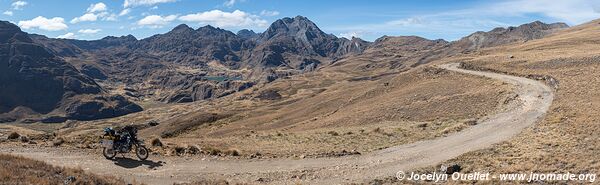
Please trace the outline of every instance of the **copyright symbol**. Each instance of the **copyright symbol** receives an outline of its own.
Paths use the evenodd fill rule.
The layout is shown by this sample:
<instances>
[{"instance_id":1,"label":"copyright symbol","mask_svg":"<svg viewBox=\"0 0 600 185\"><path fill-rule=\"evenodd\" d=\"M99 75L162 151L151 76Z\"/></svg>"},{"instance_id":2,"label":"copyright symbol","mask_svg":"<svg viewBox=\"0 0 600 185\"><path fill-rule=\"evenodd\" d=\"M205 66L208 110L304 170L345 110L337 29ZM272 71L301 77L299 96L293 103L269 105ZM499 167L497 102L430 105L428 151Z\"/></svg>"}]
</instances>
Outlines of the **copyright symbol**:
<instances>
[{"instance_id":1,"label":"copyright symbol","mask_svg":"<svg viewBox=\"0 0 600 185\"><path fill-rule=\"evenodd\" d=\"M398 171L396 174L396 178L399 180L403 180L405 177L405 173L402 171Z\"/></svg>"}]
</instances>

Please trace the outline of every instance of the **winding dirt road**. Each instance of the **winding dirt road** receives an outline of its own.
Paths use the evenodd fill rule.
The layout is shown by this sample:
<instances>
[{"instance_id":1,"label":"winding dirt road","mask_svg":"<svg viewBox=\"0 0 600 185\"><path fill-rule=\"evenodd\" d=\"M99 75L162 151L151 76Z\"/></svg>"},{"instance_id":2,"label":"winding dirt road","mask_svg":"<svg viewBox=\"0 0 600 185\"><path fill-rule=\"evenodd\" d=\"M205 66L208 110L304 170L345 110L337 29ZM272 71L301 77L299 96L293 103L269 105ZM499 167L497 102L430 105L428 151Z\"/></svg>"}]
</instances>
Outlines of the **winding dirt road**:
<instances>
[{"instance_id":1,"label":"winding dirt road","mask_svg":"<svg viewBox=\"0 0 600 185\"><path fill-rule=\"evenodd\" d=\"M458 68L458 63L440 65L441 68L457 72L486 77L505 82L514 86L515 92L518 96L518 101L513 101L505 111L479 120L479 124L448 136L389 148L368 154L335 158L297 159L236 159L168 157L154 156L149 157L153 161L142 162L129 159L119 159L113 162L103 159L99 151L67 151L63 149L45 148L1 148L0 152L20 155L44 161L55 165L71 167L78 167L94 173L117 176L128 180L153 184L171 184L175 182L187 182L203 178L223 178L231 181L252 182L266 182L274 184L290 184L296 182L315 184L342 184L352 182L361 182L377 178L394 176L398 170L407 171L416 168L430 166L456 157L467 152L485 148L508 139L517 134L543 117L553 101L553 90L542 82L525 78L488 72L464 70Z\"/></svg>"}]
</instances>

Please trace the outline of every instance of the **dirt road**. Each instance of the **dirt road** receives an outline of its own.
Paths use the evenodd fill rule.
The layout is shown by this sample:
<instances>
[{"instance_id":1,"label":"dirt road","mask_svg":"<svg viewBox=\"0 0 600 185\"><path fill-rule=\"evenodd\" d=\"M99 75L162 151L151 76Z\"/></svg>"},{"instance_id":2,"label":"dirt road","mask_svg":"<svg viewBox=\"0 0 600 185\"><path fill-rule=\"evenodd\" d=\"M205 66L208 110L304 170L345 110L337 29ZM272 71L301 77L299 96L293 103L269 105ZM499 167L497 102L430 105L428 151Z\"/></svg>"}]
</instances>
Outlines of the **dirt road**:
<instances>
[{"instance_id":1,"label":"dirt road","mask_svg":"<svg viewBox=\"0 0 600 185\"><path fill-rule=\"evenodd\" d=\"M234 159L169 157L151 156L152 161L142 162L126 159L121 159L114 161L109 161L102 158L100 151L93 153L89 151L67 151L63 149L25 148L1 148L0 152L16 154L44 161L56 165L72 167L79 167L94 173L120 176L125 179L150 184L171 184L175 182L187 182L202 178L221 178L233 181L249 182L253 183L266 182L274 184L290 184L296 182L315 184L342 184L352 182L362 182L369 179L394 176L398 170L407 171L416 168L434 165L467 152L485 148L508 139L517 134L543 117L553 101L553 90L542 82L525 78L494 73L459 69L457 64L446 64L438 67L449 70L473 75L482 76L509 83L515 87L515 92L518 96L518 101L513 101L505 111L479 120L479 124L448 136L389 148L368 154L335 158L297 159Z\"/></svg>"}]
</instances>

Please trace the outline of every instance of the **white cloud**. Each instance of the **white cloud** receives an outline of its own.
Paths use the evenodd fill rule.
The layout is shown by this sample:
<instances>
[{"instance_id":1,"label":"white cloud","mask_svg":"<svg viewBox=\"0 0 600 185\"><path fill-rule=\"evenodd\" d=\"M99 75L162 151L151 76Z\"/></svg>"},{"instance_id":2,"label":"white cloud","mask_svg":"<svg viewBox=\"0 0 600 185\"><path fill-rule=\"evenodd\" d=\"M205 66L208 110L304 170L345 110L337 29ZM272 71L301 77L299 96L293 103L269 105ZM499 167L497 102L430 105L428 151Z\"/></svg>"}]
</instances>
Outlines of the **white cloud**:
<instances>
[{"instance_id":1,"label":"white cloud","mask_svg":"<svg viewBox=\"0 0 600 185\"><path fill-rule=\"evenodd\" d=\"M423 23L423 21L418 17L410 17L412 18L407 18L403 19L395 20L387 22L386 23L386 24L396 26L413 26L418 25Z\"/></svg>"},{"instance_id":2,"label":"white cloud","mask_svg":"<svg viewBox=\"0 0 600 185\"><path fill-rule=\"evenodd\" d=\"M123 6L124 8L139 6L151 6L157 4L164 3L168 3L178 1L176 0L125 0Z\"/></svg>"},{"instance_id":3,"label":"white cloud","mask_svg":"<svg viewBox=\"0 0 600 185\"><path fill-rule=\"evenodd\" d=\"M12 3L11 6L14 10L21 10L22 8L23 7L27 5L28 3L25 1L16 1Z\"/></svg>"},{"instance_id":4,"label":"white cloud","mask_svg":"<svg viewBox=\"0 0 600 185\"><path fill-rule=\"evenodd\" d=\"M130 8L126 8L122 10L119 14L119 16L123 16L128 14L132 11L131 10Z\"/></svg>"},{"instance_id":5,"label":"white cloud","mask_svg":"<svg viewBox=\"0 0 600 185\"><path fill-rule=\"evenodd\" d=\"M101 3L91 4L90 6L87 10L88 13L101 12L107 11L107 7L104 3L100 2Z\"/></svg>"},{"instance_id":6,"label":"white cloud","mask_svg":"<svg viewBox=\"0 0 600 185\"><path fill-rule=\"evenodd\" d=\"M339 34L340 37L343 37L348 39L352 39L353 37L358 38L360 38L368 32L362 31L349 31L351 32L343 33Z\"/></svg>"},{"instance_id":7,"label":"white cloud","mask_svg":"<svg viewBox=\"0 0 600 185\"><path fill-rule=\"evenodd\" d=\"M109 13L107 7L104 3L100 2L101 3L92 4L88 7L85 14L79 17L73 18L70 22L70 23L75 24L80 22L84 22L88 21L92 22L93 21L97 21L100 17L102 20L109 21L115 21L117 20L117 16L118 15Z\"/></svg>"},{"instance_id":8,"label":"white cloud","mask_svg":"<svg viewBox=\"0 0 600 185\"><path fill-rule=\"evenodd\" d=\"M93 13L87 13L79 17L77 17L71 20L70 23L75 24L81 22L92 21L96 21L98 19L98 15L97 15Z\"/></svg>"},{"instance_id":9,"label":"white cloud","mask_svg":"<svg viewBox=\"0 0 600 185\"><path fill-rule=\"evenodd\" d=\"M225 12L218 10L212 10L210 11L197 13L195 14L190 14L180 17L179 20L190 22L195 22L203 24L210 24L214 26L221 27L267 27L267 21L262 19L258 16L254 15L238 10L231 12Z\"/></svg>"},{"instance_id":10,"label":"white cloud","mask_svg":"<svg viewBox=\"0 0 600 185\"><path fill-rule=\"evenodd\" d=\"M3 12L4 15L13 16L13 12L11 11L7 11Z\"/></svg>"},{"instance_id":11,"label":"white cloud","mask_svg":"<svg viewBox=\"0 0 600 185\"><path fill-rule=\"evenodd\" d=\"M38 28L43 30L52 31L64 30L68 28L68 27L65 23L64 19L60 17L55 17L50 19L40 16L37 17L31 20L21 21L20 20L18 24L21 28L25 29L29 29Z\"/></svg>"},{"instance_id":12,"label":"white cloud","mask_svg":"<svg viewBox=\"0 0 600 185\"><path fill-rule=\"evenodd\" d=\"M168 24L176 19L177 19L177 15L160 16L158 15L151 15L147 16L138 21L137 24L141 26L147 26L153 28L158 28Z\"/></svg>"},{"instance_id":13,"label":"white cloud","mask_svg":"<svg viewBox=\"0 0 600 185\"><path fill-rule=\"evenodd\" d=\"M280 14L278 11L272 11L264 10L260 12L260 15L263 16L276 16Z\"/></svg>"},{"instance_id":14,"label":"white cloud","mask_svg":"<svg viewBox=\"0 0 600 185\"><path fill-rule=\"evenodd\" d=\"M74 39L76 37L74 33L70 32L62 35L57 36L57 38L68 39Z\"/></svg>"},{"instance_id":15,"label":"white cloud","mask_svg":"<svg viewBox=\"0 0 600 185\"><path fill-rule=\"evenodd\" d=\"M114 14L109 14L111 15L106 17L102 20L111 21L117 21L117 19L118 15Z\"/></svg>"},{"instance_id":16,"label":"white cloud","mask_svg":"<svg viewBox=\"0 0 600 185\"><path fill-rule=\"evenodd\" d=\"M89 34L93 34L97 33L101 31L101 29L82 29L78 31L78 33Z\"/></svg>"}]
</instances>

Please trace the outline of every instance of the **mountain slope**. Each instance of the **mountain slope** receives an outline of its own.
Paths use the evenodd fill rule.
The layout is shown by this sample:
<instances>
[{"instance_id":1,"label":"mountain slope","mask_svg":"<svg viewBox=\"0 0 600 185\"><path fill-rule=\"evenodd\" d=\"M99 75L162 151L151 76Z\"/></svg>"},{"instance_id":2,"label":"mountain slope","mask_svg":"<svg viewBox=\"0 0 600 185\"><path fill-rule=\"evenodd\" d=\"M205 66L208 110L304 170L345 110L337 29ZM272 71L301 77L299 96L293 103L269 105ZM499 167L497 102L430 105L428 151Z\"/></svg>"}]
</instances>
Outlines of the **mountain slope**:
<instances>
[{"instance_id":1,"label":"mountain slope","mask_svg":"<svg viewBox=\"0 0 600 185\"><path fill-rule=\"evenodd\" d=\"M531 40L543 38L545 36L562 29L570 27L564 23L554 23L548 24L538 21L534 21L534 22L523 24L517 27L512 27L505 28L499 27L487 32L479 31L472 34L452 43L455 48L459 48L463 50L470 50L470 51L488 47L503 45L508 43L521 42L525 42Z\"/></svg>"},{"instance_id":2,"label":"mountain slope","mask_svg":"<svg viewBox=\"0 0 600 185\"><path fill-rule=\"evenodd\" d=\"M34 43L27 33L22 32L16 25L2 21L0 25L0 83L2 87L0 91L0 115L4 120L11 121L26 117L21 113L48 115L52 118L44 121L59 121L67 119L86 120L119 116L133 112L142 111L140 107L119 96L110 96L92 79L82 74L74 67L51 53L45 48Z\"/></svg>"}]
</instances>

